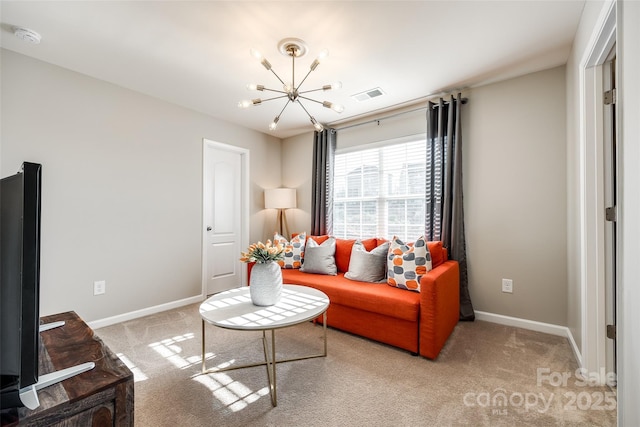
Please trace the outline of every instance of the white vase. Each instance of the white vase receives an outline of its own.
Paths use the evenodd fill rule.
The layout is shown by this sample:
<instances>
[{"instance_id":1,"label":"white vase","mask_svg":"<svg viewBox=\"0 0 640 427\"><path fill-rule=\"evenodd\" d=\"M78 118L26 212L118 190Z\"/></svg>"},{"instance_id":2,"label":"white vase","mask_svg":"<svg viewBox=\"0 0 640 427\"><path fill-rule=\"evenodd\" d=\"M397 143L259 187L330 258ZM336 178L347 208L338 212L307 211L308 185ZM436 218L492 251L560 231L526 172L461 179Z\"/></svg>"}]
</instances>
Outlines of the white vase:
<instances>
[{"instance_id":1,"label":"white vase","mask_svg":"<svg viewBox=\"0 0 640 427\"><path fill-rule=\"evenodd\" d=\"M282 277L281 268L277 262L267 262L265 263L256 263L251 270L250 285L250 294L253 304L257 306L269 306L274 305L280 300L282 289Z\"/></svg>"}]
</instances>

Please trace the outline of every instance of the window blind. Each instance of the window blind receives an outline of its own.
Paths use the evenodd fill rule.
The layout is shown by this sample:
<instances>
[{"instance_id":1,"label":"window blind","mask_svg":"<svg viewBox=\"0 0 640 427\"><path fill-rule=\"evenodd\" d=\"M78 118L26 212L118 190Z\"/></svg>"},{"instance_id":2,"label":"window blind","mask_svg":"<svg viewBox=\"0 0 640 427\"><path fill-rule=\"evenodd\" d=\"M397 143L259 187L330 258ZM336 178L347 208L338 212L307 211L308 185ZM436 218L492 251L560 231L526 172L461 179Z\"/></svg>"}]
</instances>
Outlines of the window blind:
<instances>
[{"instance_id":1,"label":"window blind","mask_svg":"<svg viewBox=\"0 0 640 427\"><path fill-rule=\"evenodd\" d=\"M342 238L358 238L381 237L388 239L396 236L406 241L414 241L424 234L425 220L425 195L426 135L418 135L402 142L390 141L359 149L336 153L334 175L334 192L333 235Z\"/></svg>"}]
</instances>

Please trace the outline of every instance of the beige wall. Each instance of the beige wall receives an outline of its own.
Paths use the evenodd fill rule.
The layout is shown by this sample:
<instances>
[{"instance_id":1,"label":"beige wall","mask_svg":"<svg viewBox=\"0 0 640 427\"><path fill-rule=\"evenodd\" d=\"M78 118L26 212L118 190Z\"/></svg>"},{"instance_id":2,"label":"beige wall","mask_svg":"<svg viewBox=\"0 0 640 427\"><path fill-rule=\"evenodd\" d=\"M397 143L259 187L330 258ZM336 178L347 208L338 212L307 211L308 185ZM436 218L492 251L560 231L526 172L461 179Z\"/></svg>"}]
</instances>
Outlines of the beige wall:
<instances>
[{"instance_id":1,"label":"beige wall","mask_svg":"<svg viewBox=\"0 0 640 427\"><path fill-rule=\"evenodd\" d=\"M313 144L313 132L288 138L282 147L282 187L296 188L297 204L297 209L288 209L286 212L290 233L297 233L303 231L310 232L311 214L311 189L312 185L311 181L312 177L311 173L313 162L312 146ZM269 234L267 238L273 238L273 230L267 230Z\"/></svg>"},{"instance_id":2,"label":"beige wall","mask_svg":"<svg viewBox=\"0 0 640 427\"><path fill-rule=\"evenodd\" d=\"M566 326L567 289L566 284L566 158L565 141L564 66L467 91L469 102L463 109L465 204L470 290L475 309L483 311ZM286 168L299 159L310 172L312 154L312 134L283 140L283 182L302 183L298 193L298 205L303 214L298 214L292 228L297 231L310 230L310 173L301 176L300 169ZM338 148L425 132L424 110L342 131L338 135ZM509 278L514 280L514 294L501 293L501 278Z\"/></svg>"},{"instance_id":3,"label":"beige wall","mask_svg":"<svg viewBox=\"0 0 640 427\"><path fill-rule=\"evenodd\" d=\"M564 66L471 90L466 120L467 128L464 155L465 212L470 290L474 306L477 310L559 325L566 325L566 208L565 91ZM513 279L513 295L501 292L501 278Z\"/></svg>"},{"instance_id":4,"label":"beige wall","mask_svg":"<svg viewBox=\"0 0 640 427\"><path fill-rule=\"evenodd\" d=\"M260 239L268 219L263 209L262 188L279 186L280 140L101 81L8 51L2 50L2 89L1 176L14 174L24 160L43 163L41 282L41 315L74 310L87 321L106 318L195 296L201 294L202 143L203 138L251 149L251 240ZM101 296L93 296L94 280L107 280L107 293Z\"/></svg>"}]
</instances>

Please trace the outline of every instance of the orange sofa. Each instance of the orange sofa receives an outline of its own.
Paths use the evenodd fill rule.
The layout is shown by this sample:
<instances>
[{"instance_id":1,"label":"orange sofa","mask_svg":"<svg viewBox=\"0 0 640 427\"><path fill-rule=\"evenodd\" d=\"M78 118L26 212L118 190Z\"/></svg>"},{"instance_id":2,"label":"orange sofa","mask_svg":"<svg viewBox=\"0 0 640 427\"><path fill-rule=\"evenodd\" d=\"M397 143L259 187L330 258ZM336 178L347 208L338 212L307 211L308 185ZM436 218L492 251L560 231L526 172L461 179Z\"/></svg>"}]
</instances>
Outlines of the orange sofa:
<instances>
[{"instance_id":1,"label":"orange sofa","mask_svg":"<svg viewBox=\"0 0 640 427\"><path fill-rule=\"evenodd\" d=\"M299 284L315 288L327 294L331 302L327 313L327 324L332 327L410 351L435 360L459 320L459 270L457 261L448 260L447 253L440 242L427 242L431 256L433 269L423 276L420 282L421 289L419 293L390 286L385 283L373 283L356 281L345 278L344 274L348 271L352 248L355 240L336 239L335 259L338 272L336 276L306 273L296 269L282 269L283 280L284 284ZM367 239L362 242L368 251L385 242L380 239ZM326 236L310 237L320 243L326 240Z\"/></svg>"}]
</instances>

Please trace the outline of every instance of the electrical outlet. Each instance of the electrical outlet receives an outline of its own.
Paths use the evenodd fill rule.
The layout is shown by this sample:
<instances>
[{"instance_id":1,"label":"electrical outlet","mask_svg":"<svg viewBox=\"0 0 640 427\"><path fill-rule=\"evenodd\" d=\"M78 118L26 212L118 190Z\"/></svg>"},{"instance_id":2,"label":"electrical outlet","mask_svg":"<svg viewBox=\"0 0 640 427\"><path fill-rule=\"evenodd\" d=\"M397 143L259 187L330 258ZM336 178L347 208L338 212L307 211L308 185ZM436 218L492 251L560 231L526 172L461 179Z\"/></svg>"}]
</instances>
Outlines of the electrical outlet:
<instances>
[{"instance_id":1,"label":"electrical outlet","mask_svg":"<svg viewBox=\"0 0 640 427\"><path fill-rule=\"evenodd\" d=\"M502 292L508 293L512 293L513 291L513 280L509 279L502 279Z\"/></svg>"},{"instance_id":2,"label":"electrical outlet","mask_svg":"<svg viewBox=\"0 0 640 427\"><path fill-rule=\"evenodd\" d=\"M105 294L106 290L106 281L102 280L103 281L94 281L94 295L98 295Z\"/></svg>"}]
</instances>

